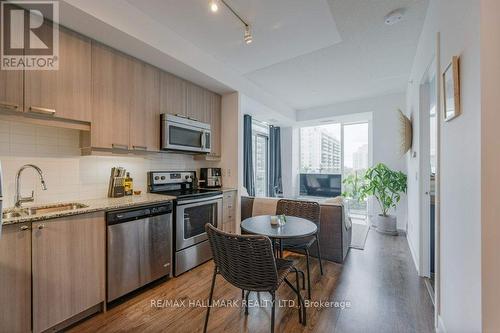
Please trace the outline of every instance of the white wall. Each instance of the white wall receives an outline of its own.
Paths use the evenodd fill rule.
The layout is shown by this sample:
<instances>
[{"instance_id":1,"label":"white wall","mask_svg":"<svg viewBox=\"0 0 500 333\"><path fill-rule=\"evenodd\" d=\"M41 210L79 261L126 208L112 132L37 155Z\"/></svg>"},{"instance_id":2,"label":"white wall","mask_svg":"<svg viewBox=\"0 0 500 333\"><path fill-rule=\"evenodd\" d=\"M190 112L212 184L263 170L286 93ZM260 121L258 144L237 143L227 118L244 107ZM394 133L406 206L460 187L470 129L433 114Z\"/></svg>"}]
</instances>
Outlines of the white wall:
<instances>
[{"instance_id":1,"label":"white wall","mask_svg":"<svg viewBox=\"0 0 500 333\"><path fill-rule=\"evenodd\" d=\"M406 103L404 93L396 93L332 105L300 111L297 112L298 126L317 124L319 119L329 119L341 121L350 121L367 120L371 119L372 125L372 159L373 165L380 163L384 163L393 169L405 172L407 171L405 158L400 156L399 152L400 138L399 116L397 110L400 109L404 112ZM407 220L407 207L406 198L404 195L395 212L398 218L398 229L406 230ZM369 214L373 215L379 213L378 205L371 203L369 206ZM283 141L282 146L287 145Z\"/></svg>"},{"instance_id":2,"label":"white wall","mask_svg":"<svg viewBox=\"0 0 500 333\"><path fill-rule=\"evenodd\" d=\"M35 190L35 203L43 203L84 199L101 198L107 196L109 178L111 167L120 165L128 170L134 180L134 188L143 191L147 191L147 172L165 170L193 170L199 172L199 167L210 166L217 166L216 162L195 161L191 155L173 154L154 154L142 156L133 155L95 156L80 156L79 141L79 131L23 123L11 121L0 121L0 161L2 165L3 175L4 208L13 206L15 191L15 177L18 170L22 165L29 163L39 166L42 170L48 187L46 191L41 190L39 179L36 173L32 170L24 170L21 181L23 195L28 195Z\"/></svg>"},{"instance_id":3,"label":"white wall","mask_svg":"<svg viewBox=\"0 0 500 333\"><path fill-rule=\"evenodd\" d=\"M414 83L409 85L407 93L407 109L413 120L416 145L413 147L418 147L419 84L435 54L436 33L441 32L441 73L450 61L453 55L461 55L461 98L463 115L441 126L441 257L441 295L441 320L448 332L481 332L481 216L480 205L481 201L480 172L481 164L480 143L480 104L479 9L479 1L471 0L431 0L418 47L410 79ZM418 165L420 157L417 150L417 157L408 159L409 183L409 240L415 253L418 257L419 225Z\"/></svg>"},{"instance_id":4,"label":"white wall","mask_svg":"<svg viewBox=\"0 0 500 333\"><path fill-rule=\"evenodd\" d=\"M230 187L238 189L236 212L236 221L240 221L240 204L241 202L240 197L243 187L243 114L241 111L241 95L236 92L222 96L221 115L221 140L222 156L220 164L223 176L223 186ZM239 222L236 226L236 231L239 231Z\"/></svg>"},{"instance_id":5,"label":"white wall","mask_svg":"<svg viewBox=\"0 0 500 333\"><path fill-rule=\"evenodd\" d=\"M499 88L500 84L500 18L500 2L496 0L481 0L481 84L482 94L481 98L482 118L481 123L482 136L481 140L482 154L482 287L482 327L484 332L497 332L500 327L500 288L498 287L500 279L500 262L498 256L500 252L500 219L498 205L498 198L500 198L500 180L498 176L498 167L500 163L500 136L498 132L498 124L500 124L500 114L499 110L500 100Z\"/></svg>"}]
</instances>

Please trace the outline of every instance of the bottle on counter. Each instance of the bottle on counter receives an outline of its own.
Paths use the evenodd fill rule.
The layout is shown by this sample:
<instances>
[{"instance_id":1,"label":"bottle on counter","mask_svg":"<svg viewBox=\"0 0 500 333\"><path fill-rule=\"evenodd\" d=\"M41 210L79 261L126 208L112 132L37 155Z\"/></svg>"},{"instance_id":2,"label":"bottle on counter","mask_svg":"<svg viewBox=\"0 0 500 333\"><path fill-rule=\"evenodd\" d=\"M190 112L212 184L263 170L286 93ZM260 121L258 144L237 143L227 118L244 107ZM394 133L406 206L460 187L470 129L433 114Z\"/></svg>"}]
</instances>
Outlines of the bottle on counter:
<instances>
[{"instance_id":1,"label":"bottle on counter","mask_svg":"<svg viewBox=\"0 0 500 333\"><path fill-rule=\"evenodd\" d=\"M128 171L126 174L125 182L124 180L125 195L132 195L133 193L133 178L130 177L130 173Z\"/></svg>"}]
</instances>

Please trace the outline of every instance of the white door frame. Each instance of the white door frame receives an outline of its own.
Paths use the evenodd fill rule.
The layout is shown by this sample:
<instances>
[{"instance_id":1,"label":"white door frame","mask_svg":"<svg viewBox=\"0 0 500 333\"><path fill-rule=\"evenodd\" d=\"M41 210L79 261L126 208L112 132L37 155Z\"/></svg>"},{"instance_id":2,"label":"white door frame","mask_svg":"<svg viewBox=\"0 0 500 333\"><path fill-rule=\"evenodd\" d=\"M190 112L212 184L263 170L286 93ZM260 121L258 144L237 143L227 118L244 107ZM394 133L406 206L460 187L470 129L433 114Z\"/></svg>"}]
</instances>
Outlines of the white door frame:
<instances>
[{"instance_id":1,"label":"white door frame","mask_svg":"<svg viewBox=\"0 0 500 333\"><path fill-rule=\"evenodd\" d=\"M419 145L420 156L419 163L419 172L420 176L419 183L419 193L420 203L419 207L421 219L420 220L419 237L420 241L419 248L419 270L420 276L430 278L430 248L431 244L430 235L430 196L431 186L430 177L431 175L430 168L430 104L431 100L430 95L430 91L432 88L431 83L436 81L435 58L434 58L428 68L421 80L419 87L419 138L420 136Z\"/></svg>"},{"instance_id":2,"label":"white door frame","mask_svg":"<svg viewBox=\"0 0 500 333\"><path fill-rule=\"evenodd\" d=\"M430 78L435 77L436 115L436 166L435 189L435 256L434 260L435 268L434 300L435 306L435 324L437 328L440 312L440 215L440 211L441 147L442 100L441 86L440 53L440 33L436 34L436 50L434 58L429 66L420 83L419 110L419 132L420 136L419 145L420 154L419 165L419 173L420 177L419 184L419 208L421 217L419 235L419 252L420 250L419 271L420 276L430 277L430 198L429 194L430 186L430 176L429 172L430 158L430 147L429 142L430 134L428 98L425 92L426 85L430 82Z\"/></svg>"}]
</instances>

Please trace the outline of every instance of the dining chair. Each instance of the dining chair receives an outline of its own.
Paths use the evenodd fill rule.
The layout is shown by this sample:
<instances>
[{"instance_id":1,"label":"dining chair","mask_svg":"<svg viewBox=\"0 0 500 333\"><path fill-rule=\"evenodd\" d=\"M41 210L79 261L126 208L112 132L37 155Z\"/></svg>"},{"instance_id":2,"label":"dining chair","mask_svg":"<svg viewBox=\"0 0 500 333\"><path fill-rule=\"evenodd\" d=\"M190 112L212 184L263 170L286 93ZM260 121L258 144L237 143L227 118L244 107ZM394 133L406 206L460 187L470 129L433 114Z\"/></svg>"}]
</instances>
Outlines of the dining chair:
<instances>
[{"instance_id":1,"label":"dining chair","mask_svg":"<svg viewBox=\"0 0 500 333\"><path fill-rule=\"evenodd\" d=\"M277 204L276 214L280 215L300 217L309 220L317 225L317 231L315 235L296 239L284 239L281 243L281 250L295 250L304 251L306 256L307 266L308 299L311 299L310 259L310 254L309 250L314 243L316 243L321 275L323 275L323 270L319 240L320 222L320 205L316 202L294 200L284 199L280 199Z\"/></svg>"},{"instance_id":2,"label":"dining chair","mask_svg":"<svg viewBox=\"0 0 500 333\"><path fill-rule=\"evenodd\" d=\"M207 233L215 264L209 297L204 327L206 333L209 318L216 278L219 274L229 283L247 293L245 305L245 315L248 315L248 295L251 291L258 292L269 292L272 298L271 323L271 332L274 332L276 292L284 281L297 295L299 318L299 322L306 326L306 310L303 298L300 293L299 282L299 274L292 261L283 259L275 258L271 241L268 237L257 235L237 235L224 232L207 223L205 227ZM287 275L294 270L296 277L296 287L287 279Z\"/></svg>"}]
</instances>

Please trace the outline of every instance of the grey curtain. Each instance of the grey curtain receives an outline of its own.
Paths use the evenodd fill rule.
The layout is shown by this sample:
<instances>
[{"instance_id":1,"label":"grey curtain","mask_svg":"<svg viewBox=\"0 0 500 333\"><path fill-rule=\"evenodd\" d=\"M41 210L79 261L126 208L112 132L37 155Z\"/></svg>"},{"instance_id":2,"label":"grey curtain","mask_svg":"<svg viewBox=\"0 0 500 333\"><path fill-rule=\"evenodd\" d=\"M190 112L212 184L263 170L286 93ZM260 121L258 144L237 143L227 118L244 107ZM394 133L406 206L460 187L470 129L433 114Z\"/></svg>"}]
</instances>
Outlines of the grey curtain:
<instances>
[{"instance_id":1,"label":"grey curtain","mask_svg":"<svg viewBox=\"0 0 500 333\"><path fill-rule=\"evenodd\" d=\"M253 167L253 162L252 139L252 117L249 115L244 115L243 134L243 143L244 161L243 180L243 184L247 191L250 196L255 196L254 172Z\"/></svg>"},{"instance_id":2,"label":"grey curtain","mask_svg":"<svg viewBox=\"0 0 500 333\"><path fill-rule=\"evenodd\" d=\"M269 187L268 192L270 197L282 196L282 179L281 156L281 148L280 127L270 126L269 129Z\"/></svg>"}]
</instances>

